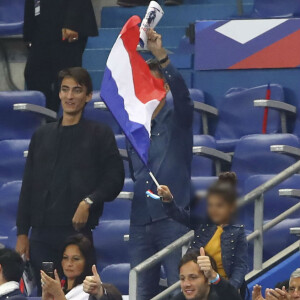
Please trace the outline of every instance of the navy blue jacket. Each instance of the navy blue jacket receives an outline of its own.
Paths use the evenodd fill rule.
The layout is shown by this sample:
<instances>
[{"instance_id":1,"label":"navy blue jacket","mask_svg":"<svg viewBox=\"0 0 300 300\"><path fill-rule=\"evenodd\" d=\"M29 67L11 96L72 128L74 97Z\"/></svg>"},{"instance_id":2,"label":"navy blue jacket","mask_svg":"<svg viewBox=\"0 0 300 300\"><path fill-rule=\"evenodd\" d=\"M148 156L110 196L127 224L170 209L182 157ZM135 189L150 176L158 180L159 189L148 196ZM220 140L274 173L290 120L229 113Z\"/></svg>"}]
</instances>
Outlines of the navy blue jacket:
<instances>
[{"instance_id":1,"label":"navy blue jacket","mask_svg":"<svg viewBox=\"0 0 300 300\"><path fill-rule=\"evenodd\" d=\"M248 252L248 246L245 231L243 225L237 225L231 224L223 227L224 230L221 236L221 241L222 261L224 269L229 279L229 281L235 288L241 288L248 270L247 260ZM190 247L192 249L199 249L206 246L217 230L217 226L207 219L205 220L197 217L197 221L191 217L189 211L179 208L173 200L171 203L163 202L163 206L168 216L194 230L194 239Z\"/></svg>"},{"instance_id":2,"label":"navy blue jacket","mask_svg":"<svg viewBox=\"0 0 300 300\"><path fill-rule=\"evenodd\" d=\"M27 300L27 298L21 293L19 289L18 289L16 290L15 290L7 294L0 296L0 300Z\"/></svg>"},{"instance_id":3,"label":"navy blue jacket","mask_svg":"<svg viewBox=\"0 0 300 300\"><path fill-rule=\"evenodd\" d=\"M171 188L174 196L181 201L178 203L183 207L188 205L190 201L190 184L193 138L192 126L193 122L193 104L187 87L180 73L170 64L161 71L163 71L166 80L170 87L173 98L173 105L167 103L152 122L151 135L151 143L149 153L149 167L157 179L159 183L167 185ZM131 175L134 181L134 197L132 202L131 221L131 225L144 225L167 218L167 216L160 202L146 196L145 192L149 189L156 193L156 187L149 175L147 170L144 166L134 150L130 145L127 145Z\"/></svg>"}]
</instances>

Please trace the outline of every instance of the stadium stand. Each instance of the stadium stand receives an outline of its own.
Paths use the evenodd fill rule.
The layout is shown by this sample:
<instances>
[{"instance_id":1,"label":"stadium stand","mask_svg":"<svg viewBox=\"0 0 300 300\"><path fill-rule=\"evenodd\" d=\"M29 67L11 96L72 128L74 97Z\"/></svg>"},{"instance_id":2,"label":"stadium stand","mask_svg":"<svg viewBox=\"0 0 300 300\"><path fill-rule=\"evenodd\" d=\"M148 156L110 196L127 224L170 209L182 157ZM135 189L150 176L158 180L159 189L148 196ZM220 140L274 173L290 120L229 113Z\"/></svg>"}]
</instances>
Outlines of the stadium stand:
<instances>
[{"instance_id":1,"label":"stadium stand","mask_svg":"<svg viewBox=\"0 0 300 300\"><path fill-rule=\"evenodd\" d=\"M195 102L194 125L194 154L192 168L192 181L194 192L205 190L215 179L222 166L221 162L226 161L228 167L238 175L240 193L244 195L272 178L277 174L297 161L297 157L270 152L271 145L285 145L300 148L300 114L299 69L193 71L193 45L185 35L185 27L196 20L224 20L240 18L235 1L206 1L194 5L192 0L183 6L165 8L165 15L157 29L164 37L165 47L173 52L170 56L175 65L179 68L189 87L192 98ZM0 92L0 221L0 243L13 248L15 244L15 217L25 159L23 153L28 148L29 140L35 130L45 122L46 117L56 117L45 109L45 97L39 92ZM128 294L128 277L129 271L128 242L124 241L124 235L129 235L130 194L122 194L113 202L106 204L100 224L94 231L97 256L100 263L102 280L114 283L124 294ZM101 26L98 37L89 38L83 60L84 67L88 69L92 77L95 89L99 89L109 51L125 21L133 14L143 16L145 12L144 6L128 9L117 7L107 7L102 9ZM296 0L276 1L266 0L244 1L244 16L255 18L284 18L300 16L300 2ZM296 238L289 235L289 228L299 225L299 210L264 234L264 261L295 242ZM279 189L299 188L300 175L295 175L264 193L264 222L268 222L279 214L290 208L300 200L290 197L281 197L277 194ZM264 107L254 107L254 100L264 99L268 82L272 82L271 87L271 99L287 104L293 104L297 109L296 120L288 114L288 132L294 134L280 134L282 127L280 110L271 108L268 117L267 135L261 135ZM0 0L0 36L21 34L24 0ZM111 126L115 134L119 148L125 150L125 138L111 114L100 105L100 93L95 91L92 101L86 105L85 118L103 122ZM273 286L274 281L286 280L285 274L290 274L299 258L298 252L248 285L250 289L257 281L266 286ZM250 204L242 208L240 218L249 233L254 229L254 205ZM127 179L123 191L133 193L133 188L125 153L123 152ZM252 265L253 247L249 245L250 265ZM217 151L234 152L232 156ZM202 210L203 201L196 209ZM166 101L171 102L171 94Z\"/></svg>"},{"instance_id":2,"label":"stadium stand","mask_svg":"<svg viewBox=\"0 0 300 300\"><path fill-rule=\"evenodd\" d=\"M226 152L233 152L237 141L243 136L262 132L264 109L254 106L254 100L259 99L265 99L267 89L267 85L250 88L232 88L226 92L218 108L218 120L215 135L217 142L217 149ZM267 133L277 133L281 131L280 126L280 115L278 111L274 110L269 110L268 119ZM284 95L283 88L277 84L270 84L271 100L284 101Z\"/></svg>"},{"instance_id":3,"label":"stadium stand","mask_svg":"<svg viewBox=\"0 0 300 300\"><path fill-rule=\"evenodd\" d=\"M289 235L289 229L292 227L296 227L299 223L300 211L297 211L289 216L288 218L265 233L264 238L266 244L264 250L264 260L267 260L293 243L297 241L297 237ZM299 199L291 197L284 197L279 195L278 191L281 189L295 189L299 188L300 176L297 174L281 183L264 194L264 213L265 223L276 217L299 202ZM276 175L253 175L246 180L244 186L244 193L246 194L275 176ZM253 231L254 221L254 206L253 203L243 207L240 213L241 223L245 224L247 230ZM280 243L278 243L277 236L281 237Z\"/></svg>"},{"instance_id":4,"label":"stadium stand","mask_svg":"<svg viewBox=\"0 0 300 300\"><path fill-rule=\"evenodd\" d=\"M16 243L16 215L18 203L18 200L22 182L20 181L14 181L3 184L0 188L0 217L1 221L0 232L0 236L4 237L6 238L0 241L5 246L14 248Z\"/></svg>"},{"instance_id":5,"label":"stadium stand","mask_svg":"<svg viewBox=\"0 0 300 300\"><path fill-rule=\"evenodd\" d=\"M0 142L0 186L7 182L18 180L22 180L24 169L25 164L26 160L24 156L24 151L28 150L30 140L4 140Z\"/></svg>"},{"instance_id":6,"label":"stadium stand","mask_svg":"<svg viewBox=\"0 0 300 300\"><path fill-rule=\"evenodd\" d=\"M243 190L245 181L247 179L252 175L277 174L297 161L296 158L282 155L278 153L271 152L270 149L271 145L283 144L295 147L300 148L299 140L296 136L289 134L271 134L267 135L251 135L241 138L236 147L232 162L231 170L237 173L238 179L238 184L240 189Z\"/></svg>"},{"instance_id":7,"label":"stadium stand","mask_svg":"<svg viewBox=\"0 0 300 300\"><path fill-rule=\"evenodd\" d=\"M22 34L23 26L24 6L25 0L1 0L0 5L0 37Z\"/></svg>"},{"instance_id":8,"label":"stadium stand","mask_svg":"<svg viewBox=\"0 0 300 300\"><path fill-rule=\"evenodd\" d=\"M297 253L293 253L285 258L285 259L262 274L254 280L249 283L248 287L251 292L253 287L258 282L264 287L269 287L273 288L274 287L276 283L281 282L288 280L289 277L298 265L298 264L300 256L299 250Z\"/></svg>"},{"instance_id":9,"label":"stadium stand","mask_svg":"<svg viewBox=\"0 0 300 300\"><path fill-rule=\"evenodd\" d=\"M45 108L45 98L42 93L34 91L24 91L19 92L0 92L0 140L13 139L30 139L35 130L43 124L47 117L55 118L56 114Z\"/></svg>"},{"instance_id":10,"label":"stadium stand","mask_svg":"<svg viewBox=\"0 0 300 300\"><path fill-rule=\"evenodd\" d=\"M283 18L298 17L300 14L300 5L299 1L295 0L288 0L283 2L279 0L275 1L269 0L255 0L254 2L254 6L253 10L252 17L257 18Z\"/></svg>"}]
</instances>

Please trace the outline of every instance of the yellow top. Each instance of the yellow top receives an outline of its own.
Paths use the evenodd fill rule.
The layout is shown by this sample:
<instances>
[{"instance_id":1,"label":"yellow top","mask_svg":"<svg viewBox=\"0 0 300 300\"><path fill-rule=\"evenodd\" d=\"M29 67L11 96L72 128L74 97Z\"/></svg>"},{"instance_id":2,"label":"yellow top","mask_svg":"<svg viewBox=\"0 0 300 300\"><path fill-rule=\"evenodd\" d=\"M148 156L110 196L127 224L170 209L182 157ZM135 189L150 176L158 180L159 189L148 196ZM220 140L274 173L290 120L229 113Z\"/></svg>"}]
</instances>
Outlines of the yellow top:
<instances>
[{"instance_id":1,"label":"yellow top","mask_svg":"<svg viewBox=\"0 0 300 300\"><path fill-rule=\"evenodd\" d=\"M228 279L228 278L224 269L222 261L221 241L221 236L223 232L223 228L220 226L218 226L216 231L212 238L211 239L204 248L206 254L207 254L213 258L216 262L218 270L217 270L220 276L226 279Z\"/></svg>"}]
</instances>

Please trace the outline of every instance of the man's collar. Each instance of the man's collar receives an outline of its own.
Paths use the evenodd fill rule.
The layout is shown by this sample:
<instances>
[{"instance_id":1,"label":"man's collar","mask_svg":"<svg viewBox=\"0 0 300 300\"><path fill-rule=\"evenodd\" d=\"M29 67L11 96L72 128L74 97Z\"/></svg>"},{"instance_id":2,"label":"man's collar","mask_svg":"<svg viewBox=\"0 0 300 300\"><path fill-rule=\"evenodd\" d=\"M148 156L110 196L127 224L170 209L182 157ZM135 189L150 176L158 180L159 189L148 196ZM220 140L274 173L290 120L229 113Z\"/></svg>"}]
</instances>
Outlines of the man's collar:
<instances>
[{"instance_id":1,"label":"man's collar","mask_svg":"<svg viewBox=\"0 0 300 300\"><path fill-rule=\"evenodd\" d=\"M0 296L6 295L14 291L19 289L19 283L14 281L10 281L5 283L1 285L0 286Z\"/></svg>"}]
</instances>

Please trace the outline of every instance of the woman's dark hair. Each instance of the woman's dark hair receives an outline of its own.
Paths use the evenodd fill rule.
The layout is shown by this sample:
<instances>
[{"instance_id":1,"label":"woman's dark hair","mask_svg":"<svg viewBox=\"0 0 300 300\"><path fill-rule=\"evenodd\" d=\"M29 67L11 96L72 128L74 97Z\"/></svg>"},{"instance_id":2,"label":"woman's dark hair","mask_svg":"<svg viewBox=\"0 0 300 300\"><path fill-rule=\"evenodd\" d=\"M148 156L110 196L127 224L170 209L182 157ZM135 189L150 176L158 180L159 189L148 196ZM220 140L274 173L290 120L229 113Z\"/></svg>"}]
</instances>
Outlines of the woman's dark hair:
<instances>
[{"instance_id":1,"label":"woman's dark hair","mask_svg":"<svg viewBox=\"0 0 300 300\"><path fill-rule=\"evenodd\" d=\"M60 86L64 78L73 78L79 85L84 86L85 86L87 90L86 93L88 96L93 90L92 81L90 76L87 70L81 67L71 67L73 68L69 68L61 70L58 75L59 83Z\"/></svg>"},{"instance_id":2,"label":"woman's dark hair","mask_svg":"<svg viewBox=\"0 0 300 300\"><path fill-rule=\"evenodd\" d=\"M94 253L92 245L90 240L82 234L78 234L73 236L72 236L67 239L63 247L62 255L61 257L63 258L64 253L67 247L71 245L76 245L79 249L81 253L85 260L85 264L84 269L82 273L79 277L77 277L74 283L74 287L80 284L82 284L86 276L91 276L92 274L92 267L95 262L94 261ZM61 264L60 263L59 273L61 277L63 274L63 270ZM67 279L65 284L64 289L66 289L67 285Z\"/></svg>"},{"instance_id":3,"label":"woman's dark hair","mask_svg":"<svg viewBox=\"0 0 300 300\"><path fill-rule=\"evenodd\" d=\"M4 278L7 282L12 281L14 281L19 282L21 278L24 271L24 264L23 260L19 254L14 250L7 248L2 248L4 249L0 249L0 264L2 268L2 274Z\"/></svg>"},{"instance_id":4,"label":"woman's dark hair","mask_svg":"<svg viewBox=\"0 0 300 300\"><path fill-rule=\"evenodd\" d=\"M197 259L200 254L198 250L190 250L182 257L179 264L178 269L180 272L180 268L184 265L191 261L192 261L197 264ZM208 256L210 260L213 270L217 272L218 271L216 262L215 261L212 257Z\"/></svg>"},{"instance_id":5,"label":"woman's dark hair","mask_svg":"<svg viewBox=\"0 0 300 300\"><path fill-rule=\"evenodd\" d=\"M231 204L235 204L237 200L237 177L235 173L233 172L226 172L220 174L218 180L210 186L208 190L207 197L211 196L212 195L217 195L223 198L227 203Z\"/></svg>"}]
</instances>

